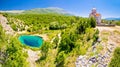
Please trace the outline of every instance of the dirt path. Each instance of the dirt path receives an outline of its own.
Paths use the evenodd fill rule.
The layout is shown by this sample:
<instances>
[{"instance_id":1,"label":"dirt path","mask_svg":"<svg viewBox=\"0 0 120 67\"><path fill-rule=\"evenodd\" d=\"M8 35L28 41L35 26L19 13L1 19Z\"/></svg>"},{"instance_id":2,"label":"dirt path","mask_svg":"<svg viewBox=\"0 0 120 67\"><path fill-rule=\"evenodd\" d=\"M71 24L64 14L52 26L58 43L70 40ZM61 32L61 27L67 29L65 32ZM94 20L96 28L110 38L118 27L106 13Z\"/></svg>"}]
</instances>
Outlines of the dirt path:
<instances>
[{"instance_id":1,"label":"dirt path","mask_svg":"<svg viewBox=\"0 0 120 67\"><path fill-rule=\"evenodd\" d=\"M40 58L39 53L40 55L40 51L34 51L30 49L24 49L22 50L28 53L28 57L27 60L29 63L30 67L36 67L36 65L35 61L39 59Z\"/></svg>"},{"instance_id":2,"label":"dirt path","mask_svg":"<svg viewBox=\"0 0 120 67\"><path fill-rule=\"evenodd\" d=\"M99 29L100 33L99 36L104 39L105 37L108 41L108 43L112 43L111 42L115 44L115 46L120 46L120 26L117 26L113 27L97 27L95 28Z\"/></svg>"},{"instance_id":3,"label":"dirt path","mask_svg":"<svg viewBox=\"0 0 120 67\"><path fill-rule=\"evenodd\" d=\"M13 35L15 31L10 27L11 26L6 23L8 23L7 18L2 15L0 15L0 23L5 31L6 31L7 34L9 34Z\"/></svg>"}]
</instances>

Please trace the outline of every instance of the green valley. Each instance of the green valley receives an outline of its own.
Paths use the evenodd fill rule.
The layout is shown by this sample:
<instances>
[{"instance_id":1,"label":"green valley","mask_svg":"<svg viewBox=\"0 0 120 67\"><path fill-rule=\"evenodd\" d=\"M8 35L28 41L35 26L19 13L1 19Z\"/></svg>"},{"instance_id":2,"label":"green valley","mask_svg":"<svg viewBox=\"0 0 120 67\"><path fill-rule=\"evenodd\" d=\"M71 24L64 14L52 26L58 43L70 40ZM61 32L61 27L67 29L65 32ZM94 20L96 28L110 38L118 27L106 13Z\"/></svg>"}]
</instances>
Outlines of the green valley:
<instances>
[{"instance_id":1,"label":"green valley","mask_svg":"<svg viewBox=\"0 0 120 67\"><path fill-rule=\"evenodd\" d=\"M120 27L118 26L113 25L113 27L108 24L109 21L105 20L101 20L101 15L98 13L95 14L95 16L91 13L89 18L82 17L71 15L73 14L68 13L62 9L58 8L38 8L40 9L25 10L19 13L9 13L4 12L0 13L0 67L109 67L119 67L120 65L119 57L120 51L119 45L120 43L119 39L120 35L120 30L119 32ZM91 10L94 12L93 10L97 10L95 8ZM115 22L119 23L119 20Z\"/></svg>"}]
</instances>

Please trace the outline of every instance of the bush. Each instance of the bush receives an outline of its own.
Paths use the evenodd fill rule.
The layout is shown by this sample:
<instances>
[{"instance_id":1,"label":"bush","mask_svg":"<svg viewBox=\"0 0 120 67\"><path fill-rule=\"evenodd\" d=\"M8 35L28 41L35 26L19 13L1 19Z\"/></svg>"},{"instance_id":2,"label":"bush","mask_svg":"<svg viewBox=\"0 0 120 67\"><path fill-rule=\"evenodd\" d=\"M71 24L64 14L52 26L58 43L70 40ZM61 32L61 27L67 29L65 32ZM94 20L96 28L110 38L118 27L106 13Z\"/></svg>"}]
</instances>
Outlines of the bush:
<instances>
[{"instance_id":1,"label":"bush","mask_svg":"<svg viewBox=\"0 0 120 67\"><path fill-rule=\"evenodd\" d=\"M92 28L96 27L96 22L95 18L91 17L90 18L90 23L91 27L94 27Z\"/></svg>"},{"instance_id":2,"label":"bush","mask_svg":"<svg viewBox=\"0 0 120 67\"><path fill-rule=\"evenodd\" d=\"M85 30L88 28L95 27L96 26L96 22L95 22L94 18L89 18L91 19L85 18L81 18L78 23L77 26L77 33L82 34L80 33L85 33Z\"/></svg>"},{"instance_id":3,"label":"bush","mask_svg":"<svg viewBox=\"0 0 120 67\"><path fill-rule=\"evenodd\" d=\"M117 24L116 25L120 26L120 21L119 21L115 23Z\"/></svg>"},{"instance_id":4,"label":"bush","mask_svg":"<svg viewBox=\"0 0 120 67\"><path fill-rule=\"evenodd\" d=\"M58 22L53 22L49 24L51 25L50 26L49 29L54 30L60 29L60 26Z\"/></svg>"},{"instance_id":5,"label":"bush","mask_svg":"<svg viewBox=\"0 0 120 67\"><path fill-rule=\"evenodd\" d=\"M14 31L17 31L18 30L16 24L12 24L11 26Z\"/></svg>"},{"instance_id":6,"label":"bush","mask_svg":"<svg viewBox=\"0 0 120 67\"><path fill-rule=\"evenodd\" d=\"M21 45L16 38L12 38L14 39L11 39L11 41L7 48L6 53L8 57L6 59L5 64L4 62L3 67L27 67L28 65L28 64L26 60L27 56L28 57L26 53L27 52L23 52L22 49Z\"/></svg>"},{"instance_id":7,"label":"bush","mask_svg":"<svg viewBox=\"0 0 120 67\"><path fill-rule=\"evenodd\" d=\"M61 25L57 22L54 22L50 23L49 29L52 30L65 29L67 26L67 24L63 24Z\"/></svg>"},{"instance_id":8,"label":"bush","mask_svg":"<svg viewBox=\"0 0 120 67\"><path fill-rule=\"evenodd\" d=\"M56 59L57 65L55 66L60 67L64 67L64 61L66 56L65 55L64 51L63 51L59 53Z\"/></svg>"},{"instance_id":9,"label":"bush","mask_svg":"<svg viewBox=\"0 0 120 67\"><path fill-rule=\"evenodd\" d=\"M77 38L77 34L75 34L74 30L73 30L66 32L62 33L62 37L61 42L59 46L59 52L64 51L66 52L64 53L69 53L71 51L73 51L71 50L75 47L75 43Z\"/></svg>"},{"instance_id":10,"label":"bush","mask_svg":"<svg viewBox=\"0 0 120 67\"><path fill-rule=\"evenodd\" d=\"M114 54L109 65L109 67L120 67L120 47L117 47L114 52Z\"/></svg>"}]
</instances>

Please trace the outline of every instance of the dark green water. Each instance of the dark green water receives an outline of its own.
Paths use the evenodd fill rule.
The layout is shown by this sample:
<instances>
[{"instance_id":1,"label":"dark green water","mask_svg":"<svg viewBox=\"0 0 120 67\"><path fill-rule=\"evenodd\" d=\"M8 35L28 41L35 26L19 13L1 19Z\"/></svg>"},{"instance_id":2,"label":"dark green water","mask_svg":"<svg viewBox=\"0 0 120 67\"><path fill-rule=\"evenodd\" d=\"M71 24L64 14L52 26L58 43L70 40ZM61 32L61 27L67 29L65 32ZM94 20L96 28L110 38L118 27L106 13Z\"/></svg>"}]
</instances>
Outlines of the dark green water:
<instances>
[{"instance_id":1,"label":"dark green water","mask_svg":"<svg viewBox=\"0 0 120 67\"><path fill-rule=\"evenodd\" d=\"M31 47L40 47L43 43L43 39L42 38L38 36L26 35L22 35L19 37L19 41L23 44Z\"/></svg>"}]
</instances>

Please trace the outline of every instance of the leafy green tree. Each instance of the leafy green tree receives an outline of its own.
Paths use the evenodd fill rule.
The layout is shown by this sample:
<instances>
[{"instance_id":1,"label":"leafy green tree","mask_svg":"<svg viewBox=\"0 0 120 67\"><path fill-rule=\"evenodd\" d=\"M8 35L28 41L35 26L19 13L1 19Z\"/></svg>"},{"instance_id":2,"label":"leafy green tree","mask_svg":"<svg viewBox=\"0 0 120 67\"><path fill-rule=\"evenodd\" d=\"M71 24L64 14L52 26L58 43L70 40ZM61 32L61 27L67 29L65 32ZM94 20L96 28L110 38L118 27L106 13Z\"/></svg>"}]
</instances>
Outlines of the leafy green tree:
<instances>
[{"instance_id":1,"label":"leafy green tree","mask_svg":"<svg viewBox=\"0 0 120 67\"><path fill-rule=\"evenodd\" d=\"M25 22L21 22L24 24L28 26L29 28L32 24L33 28L32 26L33 30L33 32L38 30L41 29L48 28L49 27L51 29L56 29L54 30L59 29L64 29L68 27L70 25L74 23L75 23L76 19L75 18L77 17L73 16L67 16L63 15L49 14L14 14L16 15L9 14L7 17L9 22L10 22L10 18L18 19ZM9 25L15 24L16 23L13 23ZM21 28L20 26L19 28ZM79 20L79 17L78 18ZM55 22L56 21L58 22ZM51 22L53 23L50 23Z\"/></svg>"},{"instance_id":2,"label":"leafy green tree","mask_svg":"<svg viewBox=\"0 0 120 67\"><path fill-rule=\"evenodd\" d=\"M91 27L94 27L92 28L96 27L96 21L94 17L90 17L90 23Z\"/></svg>"},{"instance_id":3,"label":"leafy green tree","mask_svg":"<svg viewBox=\"0 0 120 67\"><path fill-rule=\"evenodd\" d=\"M60 26L58 22L52 22L50 25L49 29L54 30L56 30L60 28Z\"/></svg>"},{"instance_id":4,"label":"leafy green tree","mask_svg":"<svg viewBox=\"0 0 120 67\"><path fill-rule=\"evenodd\" d=\"M69 31L69 30L65 30L65 32L62 33L62 39L61 39L61 42L59 46L59 53L60 51L65 51L65 53L69 53L70 51L72 51L73 48L75 47L75 41L77 40L77 34L75 34L74 30ZM67 32L66 32L67 31Z\"/></svg>"},{"instance_id":5,"label":"leafy green tree","mask_svg":"<svg viewBox=\"0 0 120 67\"><path fill-rule=\"evenodd\" d=\"M78 24L76 29L78 34L85 33L85 29L89 26L86 26L87 21L85 20L87 19L81 18L81 20L79 20Z\"/></svg>"},{"instance_id":6,"label":"leafy green tree","mask_svg":"<svg viewBox=\"0 0 120 67\"><path fill-rule=\"evenodd\" d=\"M11 26L13 30L17 31L18 30L16 24L12 24Z\"/></svg>"},{"instance_id":7,"label":"leafy green tree","mask_svg":"<svg viewBox=\"0 0 120 67\"><path fill-rule=\"evenodd\" d=\"M57 57L55 62L57 62L56 67L64 67L64 63L66 56L64 52L65 51L63 51L59 53Z\"/></svg>"}]
</instances>

